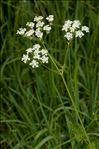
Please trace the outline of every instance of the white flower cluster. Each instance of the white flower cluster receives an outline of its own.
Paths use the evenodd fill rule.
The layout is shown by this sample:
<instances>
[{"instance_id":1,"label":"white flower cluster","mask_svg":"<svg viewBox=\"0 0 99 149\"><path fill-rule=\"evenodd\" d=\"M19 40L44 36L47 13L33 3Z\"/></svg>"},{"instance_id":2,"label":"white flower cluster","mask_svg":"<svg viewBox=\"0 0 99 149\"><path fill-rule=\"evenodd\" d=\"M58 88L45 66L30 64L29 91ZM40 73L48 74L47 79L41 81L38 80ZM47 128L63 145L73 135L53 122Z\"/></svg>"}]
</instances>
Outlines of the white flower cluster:
<instances>
[{"instance_id":1,"label":"white flower cluster","mask_svg":"<svg viewBox=\"0 0 99 149\"><path fill-rule=\"evenodd\" d=\"M64 26L63 24L62 30L64 30L66 34L64 36L68 41L72 39L75 34L75 38L76 37L82 38L80 37L84 36L84 32L88 33L89 32L89 28L86 26L81 26L81 24L79 20L73 20L75 21L73 21L69 20L65 21Z\"/></svg>"},{"instance_id":2,"label":"white flower cluster","mask_svg":"<svg viewBox=\"0 0 99 149\"><path fill-rule=\"evenodd\" d=\"M47 34L50 33L51 29L51 26L54 19L54 16L52 15L48 15L50 16L46 17L47 24L44 24L46 23L42 20L45 19L41 16L35 16L34 18L34 22L27 22L26 27L28 28L20 28L18 29L16 34L23 35L25 37L33 37L34 36L40 39L42 39L43 35L43 31L47 33Z\"/></svg>"},{"instance_id":3,"label":"white flower cluster","mask_svg":"<svg viewBox=\"0 0 99 149\"><path fill-rule=\"evenodd\" d=\"M32 46L34 47L26 49L26 54L23 54L22 59L21 59L24 63L28 63L32 68L37 68L38 67L40 63L48 63L48 51L45 49L41 49L41 46L39 44L35 44L35 45Z\"/></svg>"}]
</instances>

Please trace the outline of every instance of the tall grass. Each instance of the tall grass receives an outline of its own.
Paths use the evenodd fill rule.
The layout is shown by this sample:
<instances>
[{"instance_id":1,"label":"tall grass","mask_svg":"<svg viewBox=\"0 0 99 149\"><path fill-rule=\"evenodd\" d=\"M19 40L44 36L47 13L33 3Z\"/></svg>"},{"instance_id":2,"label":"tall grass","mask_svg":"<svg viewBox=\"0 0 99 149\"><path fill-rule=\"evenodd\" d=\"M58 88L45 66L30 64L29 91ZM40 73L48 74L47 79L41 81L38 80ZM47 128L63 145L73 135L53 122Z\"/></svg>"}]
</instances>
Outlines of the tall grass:
<instances>
[{"instance_id":1,"label":"tall grass","mask_svg":"<svg viewBox=\"0 0 99 149\"><path fill-rule=\"evenodd\" d=\"M0 28L1 36L1 48L0 52L1 68L1 73L0 75L1 81L0 85L1 89L1 100L0 98L1 106L1 116L0 129L1 133L0 137L1 141L0 145L2 149L98 149L99 147L99 97L99 26L99 2L94 0L90 1L89 0L83 1L41 1L23 0L19 1L17 0L13 1L9 0L5 1L1 0L0 5L1 11L1 15L0 19L2 24ZM20 61L20 58L25 49L32 46L32 42L26 39L17 36L16 32L18 28L25 25L27 21L32 21L35 15L40 15L47 16L52 13L55 17L54 26L49 36L44 39L45 45L49 52L49 64L40 67L36 69L32 69ZM80 40L75 39L69 46L63 36L61 29L65 19L72 19L70 20L78 19L90 28L90 33Z\"/></svg>"}]
</instances>

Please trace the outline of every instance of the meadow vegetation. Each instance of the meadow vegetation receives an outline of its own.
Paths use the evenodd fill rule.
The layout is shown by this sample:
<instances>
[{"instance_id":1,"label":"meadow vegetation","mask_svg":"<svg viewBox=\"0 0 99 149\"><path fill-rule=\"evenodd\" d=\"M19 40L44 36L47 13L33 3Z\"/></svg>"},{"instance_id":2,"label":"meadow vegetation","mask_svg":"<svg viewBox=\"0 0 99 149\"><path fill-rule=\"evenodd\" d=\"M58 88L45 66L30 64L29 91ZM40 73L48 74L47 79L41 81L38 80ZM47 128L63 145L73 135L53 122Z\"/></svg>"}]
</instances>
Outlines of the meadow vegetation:
<instances>
[{"instance_id":1,"label":"meadow vegetation","mask_svg":"<svg viewBox=\"0 0 99 149\"><path fill-rule=\"evenodd\" d=\"M79 0L75 1L71 0L21 0L1 0L0 5L0 20L2 24L0 28L1 39L0 42L1 47L0 50L0 59L1 63L0 68L0 89L1 93L0 98L0 142L1 149L99 149L99 4L98 0ZM49 53L49 63L41 65L37 68L32 68L26 64L24 64L21 60L22 55L26 49L36 43L41 43L38 39L30 40L16 35L17 29L20 27L24 27L27 22L31 22L35 16L41 15L45 17L51 14L54 15L53 25L50 34L44 37L44 44ZM90 31L86 36L80 39L73 39L69 45L67 41L64 37L64 34L62 30L62 26L65 20L80 20L83 25L87 25Z\"/></svg>"}]
</instances>

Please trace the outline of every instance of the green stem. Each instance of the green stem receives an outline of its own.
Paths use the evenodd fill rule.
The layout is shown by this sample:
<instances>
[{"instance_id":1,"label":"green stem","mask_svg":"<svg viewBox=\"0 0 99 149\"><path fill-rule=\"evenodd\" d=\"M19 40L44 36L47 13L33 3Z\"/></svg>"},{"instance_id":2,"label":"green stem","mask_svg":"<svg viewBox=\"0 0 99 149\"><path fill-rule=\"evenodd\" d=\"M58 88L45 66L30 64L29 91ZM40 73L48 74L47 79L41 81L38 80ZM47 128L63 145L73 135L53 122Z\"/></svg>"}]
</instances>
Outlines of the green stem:
<instances>
[{"instance_id":1,"label":"green stem","mask_svg":"<svg viewBox=\"0 0 99 149\"><path fill-rule=\"evenodd\" d=\"M91 143L85 129L83 125L83 123L80 117L74 102L70 92L67 85L65 80L63 76L63 74L61 74L61 77L65 86L66 89L70 98L75 111L78 118L80 122L84 133L89 144L91 144Z\"/></svg>"},{"instance_id":2,"label":"green stem","mask_svg":"<svg viewBox=\"0 0 99 149\"><path fill-rule=\"evenodd\" d=\"M80 117L77 109L73 99L70 92L66 82L63 75L63 71L61 72L58 67L56 63L54 61L50 54L49 55L49 56L51 60L56 68L62 79L64 84L69 96L75 111L78 118L80 122L84 133L89 144L91 144L91 143L85 129L82 121ZM66 53L65 55L64 64L65 64L66 57ZM45 44L44 46L44 42L42 42L45 49L46 49ZM68 46L69 48L69 45Z\"/></svg>"},{"instance_id":3,"label":"green stem","mask_svg":"<svg viewBox=\"0 0 99 149\"><path fill-rule=\"evenodd\" d=\"M65 55L63 67L65 67L66 60L67 54L69 48L70 42L68 42L67 50L66 48L65 51Z\"/></svg>"}]
</instances>

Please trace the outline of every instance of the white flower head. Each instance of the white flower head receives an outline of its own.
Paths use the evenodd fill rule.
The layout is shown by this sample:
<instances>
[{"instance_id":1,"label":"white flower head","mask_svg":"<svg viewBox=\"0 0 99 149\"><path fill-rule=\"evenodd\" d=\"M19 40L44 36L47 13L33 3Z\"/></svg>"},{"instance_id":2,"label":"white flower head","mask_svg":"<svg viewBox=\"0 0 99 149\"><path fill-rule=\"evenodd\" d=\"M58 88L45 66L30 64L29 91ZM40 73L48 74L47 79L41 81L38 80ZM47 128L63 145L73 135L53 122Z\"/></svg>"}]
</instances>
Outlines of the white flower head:
<instances>
[{"instance_id":1,"label":"white flower head","mask_svg":"<svg viewBox=\"0 0 99 149\"><path fill-rule=\"evenodd\" d=\"M35 22L41 21L43 18L42 16L35 16L34 19Z\"/></svg>"},{"instance_id":2,"label":"white flower head","mask_svg":"<svg viewBox=\"0 0 99 149\"><path fill-rule=\"evenodd\" d=\"M80 37L84 36L84 34L81 30L79 30L77 31L76 32L75 38L76 37L82 38Z\"/></svg>"},{"instance_id":3,"label":"white flower head","mask_svg":"<svg viewBox=\"0 0 99 149\"><path fill-rule=\"evenodd\" d=\"M54 16L53 15L49 15L46 19L47 19L49 24L46 25L44 21L43 20L43 16L35 16L34 18L34 22L27 22L26 24L26 28L19 28L16 33L16 34L23 35L23 37L26 37L30 39L30 40L34 38L32 37L38 37L36 38L42 39L43 37L43 31L46 31L46 33L49 33L51 29L52 21L54 20Z\"/></svg>"},{"instance_id":4,"label":"white flower head","mask_svg":"<svg viewBox=\"0 0 99 149\"><path fill-rule=\"evenodd\" d=\"M37 30L36 28L35 34L38 38L42 39L43 35L43 31L42 33L39 28Z\"/></svg>"},{"instance_id":5,"label":"white flower head","mask_svg":"<svg viewBox=\"0 0 99 149\"><path fill-rule=\"evenodd\" d=\"M48 34L50 32L51 28L51 26L47 25L46 24L43 28L43 30L47 32Z\"/></svg>"},{"instance_id":6,"label":"white flower head","mask_svg":"<svg viewBox=\"0 0 99 149\"><path fill-rule=\"evenodd\" d=\"M69 28L70 32L74 33L72 32L74 32L76 28L72 27Z\"/></svg>"},{"instance_id":7,"label":"white flower head","mask_svg":"<svg viewBox=\"0 0 99 149\"><path fill-rule=\"evenodd\" d=\"M65 24L69 27L72 25L73 21L69 20L67 20L66 22L65 20Z\"/></svg>"},{"instance_id":8,"label":"white flower head","mask_svg":"<svg viewBox=\"0 0 99 149\"><path fill-rule=\"evenodd\" d=\"M39 50L41 46L39 44L35 44L34 46L33 44L33 50Z\"/></svg>"},{"instance_id":9,"label":"white flower head","mask_svg":"<svg viewBox=\"0 0 99 149\"><path fill-rule=\"evenodd\" d=\"M30 48L26 49L27 54L32 53L33 49L34 48Z\"/></svg>"},{"instance_id":10,"label":"white flower head","mask_svg":"<svg viewBox=\"0 0 99 149\"><path fill-rule=\"evenodd\" d=\"M48 62L48 51L45 49L41 49L43 50L35 50L34 53L34 59L40 60L41 62L46 63Z\"/></svg>"},{"instance_id":11,"label":"white flower head","mask_svg":"<svg viewBox=\"0 0 99 149\"><path fill-rule=\"evenodd\" d=\"M41 59L42 63L48 63L48 57L44 55L43 55Z\"/></svg>"},{"instance_id":12,"label":"white flower head","mask_svg":"<svg viewBox=\"0 0 99 149\"><path fill-rule=\"evenodd\" d=\"M72 25L72 21L70 20L69 20L65 21L65 22L62 29L63 30L67 32L71 26Z\"/></svg>"},{"instance_id":13,"label":"white flower head","mask_svg":"<svg viewBox=\"0 0 99 149\"><path fill-rule=\"evenodd\" d=\"M52 21L54 20L54 16L53 15L49 15L47 18L46 16L47 24L44 22L43 21L43 17L41 16L35 16L34 18L34 22L27 22L26 24L26 28L20 28L18 29L16 34L24 35L22 36L24 37L29 37L27 38L32 39L32 37L36 37L40 39L42 39L43 35L43 31L46 31L44 32L49 33L51 29ZM26 50L26 54L23 54L23 55L21 59L24 63L28 63L32 68L36 68L39 67L39 64L46 63L48 63L48 51L46 49L42 49L40 44L34 44L32 48L27 48Z\"/></svg>"},{"instance_id":14,"label":"white flower head","mask_svg":"<svg viewBox=\"0 0 99 149\"><path fill-rule=\"evenodd\" d=\"M42 55L46 55L47 57L48 51L46 49L42 49L42 51L41 49Z\"/></svg>"},{"instance_id":15,"label":"white flower head","mask_svg":"<svg viewBox=\"0 0 99 149\"><path fill-rule=\"evenodd\" d=\"M50 23L51 22L54 20L54 15L48 15L50 16L46 17L46 21L47 19Z\"/></svg>"},{"instance_id":16,"label":"white flower head","mask_svg":"<svg viewBox=\"0 0 99 149\"><path fill-rule=\"evenodd\" d=\"M31 28L33 28L35 24L32 22L27 22L26 26L27 26Z\"/></svg>"},{"instance_id":17,"label":"white flower head","mask_svg":"<svg viewBox=\"0 0 99 149\"><path fill-rule=\"evenodd\" d=\"M74 20L72 26L72 27L76 29L76 28L80 28L81 23L80 22L79 20Z\"/></svg>"},{"instance_id":18,"label":"white flower head","mask_svg":"<svg viewBox=\"0 0 99 149\"><path fill-rule=\"evenodd\" d=\"M80 38L84 36L84 35L83 31L87 32L85 33L89 32L89 28L86 26L81 26L81 24L79 20L75 20L73 21L67 20L66 22L65 20L64 26L63 24L62 30L64 30L66 34L65 35L64 37L68 40L71 40L75 34L76 39L78 36Z\"/></svg>"},{"instance_id":19,"label":"white flower head","mask_svg":"<svg viewBox=\"0 0 99 149\"><path fill-rule=\"evenodd\" d=\"M41 49L41 45L39 44L34 44L32 48L30 48L26 49L26 54L23 54L22 58L21 59L24 63L28 63L32 68L36 68L39 67L40 62L41 63L48 63L48 51L45 49Z\"/></svg>"},{"instance_id":20,"label":"white flower head","mask_svg":"<svg viewBox=\"0 0 99 149\"><path fill-rule=\"evenodd\" d=\"M39 27L43 27L44 23L43 21L39 21L38 23L37 21L36 27L38 28Z\"/></svg>"},{"instance_id":21,"label":"white flower head","mask_svg":"<svg viewBox=\"0 0 99 149\"><path fill-rule=\"evenodd\" d=\"M40 65L39 64L35 59L31 61L29 65L33 67L31 68L36 68Z\"/></svg>"},{"instance_id":22,"label":"white flower head","mask_svg":"<svg viewBox=\"0 0 99 149\"><path fill-rule=\"evenodd\" d=\"M73 38L73 34L69 32L67 32L64 37L68 40L71 40Z\"/></svg>"},{"instance_id":23,"label":"white flower head","mask_svg":"<svg viewBox=\"0 0 99 149\"><path fill-rule=\"evenodd\" d=\"M26 38L27 37L29 37L33 35L34 34L34 30L32 29L28 31L25 33Z\"/></svg>"},{"instance_id":24,"label":"white flower head","mask_svg":"<svg viewBox=\"0 0 99 149\"><path fill-rule=\"evenodd\" d=\"M16 34L23 35L24 35L24 34L26 30L26 28L20 28L18 29Z\"/></svg>"},{"instance_id":25,"label":"white flower head","mask_svg":"<svg viewBox=\"0 0 99 149\"><path fill-rule=\"evenodd\" d=\"M40 60L40 56L41 57L39 53L41 52L37 50L34 52L34 54L33 58L36 59Z\"/></svg>"},{"instance_id":26,"label":"white flower head","mask_svg":"<svg viewBox=\"0 0 99 149\"><path fill-rule=\"evenodd\" d=\"M28 63L26 62L30 60L30 59L28 55L29 54L23 54L23 56L21 60L25 63Z\"/></svg>"},{"instance_id":27,"label":"white flower head","mask_svg":"<svg viewBox=\"0 0 99 149\"><path fill-rule=\"evenodd\" d=\"M89 32L89 28L86 26L82 26L82 29L81 30L86 32L87 34Z\"/></svg>"}]
</instances>

